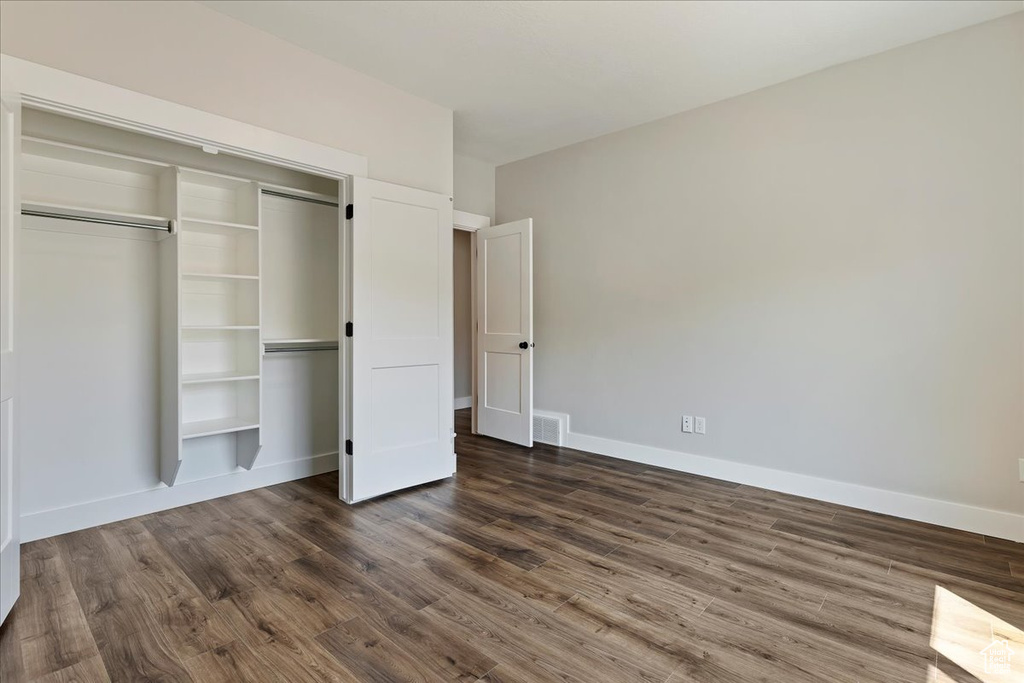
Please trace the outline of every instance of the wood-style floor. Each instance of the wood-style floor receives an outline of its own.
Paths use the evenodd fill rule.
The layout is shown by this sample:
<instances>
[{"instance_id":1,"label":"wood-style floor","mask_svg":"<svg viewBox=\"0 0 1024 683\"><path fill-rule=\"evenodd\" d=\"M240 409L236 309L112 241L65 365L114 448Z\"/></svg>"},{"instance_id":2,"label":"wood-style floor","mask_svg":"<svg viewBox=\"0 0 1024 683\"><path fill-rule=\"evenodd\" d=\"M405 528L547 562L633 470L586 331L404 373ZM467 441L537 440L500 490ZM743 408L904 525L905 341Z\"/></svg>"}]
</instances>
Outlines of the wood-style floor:
<instances>
[{"instance_id":1,"label":"wood-style floor","mask_svg":"<svg viewBox=\"0 0 1024 683\"><path fill-rule=\"evenodd\" d=\"M350 508L337 500L334 473L100 527L24 545L22 597L0 635L0 680L14 681L406 681L774 681L965 681L985 678L980 650L994 638L1008 639L1018 655L1015 672L988 677L998 681L1024 681L1024 545L552 447L525 449L478 437L459 436L457 478ZM467 413L459 411L458 433L468 435Z\"/></svg>"}]
</instances>

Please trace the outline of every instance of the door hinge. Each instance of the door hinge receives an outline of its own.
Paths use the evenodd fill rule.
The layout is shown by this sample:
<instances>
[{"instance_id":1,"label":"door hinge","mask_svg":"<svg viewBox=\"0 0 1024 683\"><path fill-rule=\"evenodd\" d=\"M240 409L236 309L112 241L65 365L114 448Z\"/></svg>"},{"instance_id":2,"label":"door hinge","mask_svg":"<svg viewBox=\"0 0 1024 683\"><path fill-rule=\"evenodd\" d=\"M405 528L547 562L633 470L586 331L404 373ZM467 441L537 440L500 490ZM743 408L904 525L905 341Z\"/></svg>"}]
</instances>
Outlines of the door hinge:
<instances>
[{"instance_id":1,"label":"door hinge","mask_svg":"<svg viewBox=\"0 0 1024 683\"><path fill-rule=\"evenodd\" d=\"M353 444L352 440L348 439L345 442L345 451L346 455L353 455Z\"/></svg>"},{"instance_id":2,"label":"door hinge","mask_svg":"<svg viewBox=\"0 0 1024 683\"><path fill-rule=\"evenodd\" d=\"M352 220L354 213L354 208L353 204L347 204L345 210L345 215L347 220Z\"/></svg>"},{"instance_id":3,"label":"door hinge","mask_svg":"<svg viewBox=\"0 0 1024 683\"><path fill-rule=\"evenodd\" d=\"M345 337L353 337L353 322L349 321L350 322L346 322L345 329Z\"/></svg>"}]
</instances>

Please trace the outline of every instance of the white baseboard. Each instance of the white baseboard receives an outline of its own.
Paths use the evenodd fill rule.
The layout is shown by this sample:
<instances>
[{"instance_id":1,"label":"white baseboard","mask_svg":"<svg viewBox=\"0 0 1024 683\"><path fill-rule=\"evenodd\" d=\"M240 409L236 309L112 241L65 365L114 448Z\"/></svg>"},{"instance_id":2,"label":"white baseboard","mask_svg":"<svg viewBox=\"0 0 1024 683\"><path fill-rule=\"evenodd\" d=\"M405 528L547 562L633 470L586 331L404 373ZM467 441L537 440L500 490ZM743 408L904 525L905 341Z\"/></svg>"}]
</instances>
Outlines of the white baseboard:
<instances>
[{"instance_id":1,"label":"white baseboard","mask_svg":"<svg viewBox=\"0 0 1024 683\"><path fill-rule=\"evenodd\" d=\"M1024 515L983 508L778 470L726 460L576 433L569 431L568 447L621 459L767 489L909 519L1020 542L1024 542Z\"/></svg>"},{"instance_id":2,"label":"white baseboard","mask_svg":"<svg viewBox=\"0 0 1024 683\"><path fill-rule=\"evenodd\" d=\"M24 515L20 517L22 543L28 542L121 520L319 474L338 469L338 453L328 453L251 469L245 472L238 472L180 484L170 487L164 486L123 495Z\"/></svg>"},{"instance_id":3,"label":"white baseboard","mask_svg":"<svg viewBox=\"0 0 1024 683\"><path fill-rule=\"evenodd\" d=\"M454 399L454 409L456 410L470 408L472 407L472 396L468 396L464 397L459 397Z\"/></svg>"}]
</instances>

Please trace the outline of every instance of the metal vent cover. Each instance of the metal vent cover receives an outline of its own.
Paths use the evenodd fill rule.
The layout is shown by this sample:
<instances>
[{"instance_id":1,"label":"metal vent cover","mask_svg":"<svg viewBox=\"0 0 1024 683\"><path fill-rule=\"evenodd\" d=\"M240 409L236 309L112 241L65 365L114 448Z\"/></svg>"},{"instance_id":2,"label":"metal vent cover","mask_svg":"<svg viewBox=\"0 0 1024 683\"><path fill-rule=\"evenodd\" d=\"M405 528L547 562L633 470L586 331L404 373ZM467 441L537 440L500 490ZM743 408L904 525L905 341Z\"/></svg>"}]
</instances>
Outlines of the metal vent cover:
<instances>
[{"instance_id":1,"label":"metal vent cover","mask_svg":"<svg viewBox=\"0 0 1024 683\"><path fill-rule=\"evenodd\" d=\"M534 414L533 419L533 440L539 442L559 446L563 446L561 437L562 432L559 418Z\"/></svg>"}]
</instances>

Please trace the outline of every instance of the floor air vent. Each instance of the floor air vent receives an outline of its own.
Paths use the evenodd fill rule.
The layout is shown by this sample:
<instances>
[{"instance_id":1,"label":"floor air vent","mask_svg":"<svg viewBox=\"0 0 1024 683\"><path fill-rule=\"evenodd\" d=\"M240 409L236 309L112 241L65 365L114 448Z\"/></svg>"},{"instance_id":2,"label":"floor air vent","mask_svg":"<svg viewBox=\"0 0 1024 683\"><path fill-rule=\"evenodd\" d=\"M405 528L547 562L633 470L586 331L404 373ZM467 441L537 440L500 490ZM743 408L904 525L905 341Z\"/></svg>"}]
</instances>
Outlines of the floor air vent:
<instances>
[{"instance_id":1,"label":"floor air vent","mask_svg":"<svg viewBox=\"0 0 1024 683\"><path fill-rule=\"evenodd\" d=\"M535 411L533 417L533 437L534 441L558 446L564 446L564 435L566 431L562 417L557 414L543 413Z\"/></svg>"}]
</instances>

